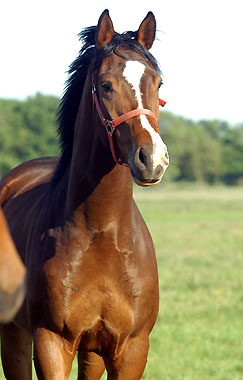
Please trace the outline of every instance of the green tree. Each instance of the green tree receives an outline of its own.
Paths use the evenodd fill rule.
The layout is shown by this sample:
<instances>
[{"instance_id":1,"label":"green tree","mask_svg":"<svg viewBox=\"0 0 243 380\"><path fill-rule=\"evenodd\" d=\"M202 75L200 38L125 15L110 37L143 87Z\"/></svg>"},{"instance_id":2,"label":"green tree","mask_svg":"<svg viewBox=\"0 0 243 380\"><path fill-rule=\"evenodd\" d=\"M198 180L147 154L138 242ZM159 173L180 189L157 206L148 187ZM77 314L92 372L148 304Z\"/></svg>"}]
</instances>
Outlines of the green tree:
<instances>
[{"instance_id":1,"label":"green tree","mask_svg":"<svg viewBox=\"0 0 243 380\"><path fill-rule=\"evenodd\" d=\"M163 112L160 119L160 127L162 135L168 147L172 166L177 168L176 170L172 169L175 180L194 181L207 182L213 184L220 178L221 162L222 158L220 145L217 139L211 139L205 128L204 128L199 124L192 121Z\"/></svg>"},{"instance_id":2,"label":"green tree","mask_svg":"<svg viewBox=\"0 0 243 380\"><path fill-rule=\"evenodd\" d=\"M6 100L0 100L0 174L1 176L15 166L23 162L37 157L54 155L58 155L58 141L56 131L56 113L59 102L58 98L51 96L45 96L38 93L33 97L29 97L26 101Z\"/></svg>"},{"instance_id":3,"label":"green tree","mask_svg":"<svg viewBox=\"0 0 243 380\"><path fill-rule=\"evenodd\" d=\"M242 182L243 178L243 123L234 128L230 128L227 135L223 140L223 144L222 148L223 154L222 176L222 180L226 183L232 185L239 183L237 182Z\"/></svg>"},{"instance_id":4,"label":"green tree","mask_svg":"<svg viewBox=\"0 0 243 380\"><path fill-rule=\"evenodd\" d=\"M166 174L166 180L183 181L202 181L212 184L219 181L229 184L236 184L243 181L243 123L233 127L224 121L214 120L203 120L196 122L172 114L163 110L160 115L160 128L162 137L168 147L170 158L170 166ZM58 155L58 140L56 130L56 114L59 102L58 98L37 93L36 95L28 98L24 101L14 100L0 100L0 176L4 175L8 170L23 162L38 157L45 156Z\"/></svg>"}]
</instances>

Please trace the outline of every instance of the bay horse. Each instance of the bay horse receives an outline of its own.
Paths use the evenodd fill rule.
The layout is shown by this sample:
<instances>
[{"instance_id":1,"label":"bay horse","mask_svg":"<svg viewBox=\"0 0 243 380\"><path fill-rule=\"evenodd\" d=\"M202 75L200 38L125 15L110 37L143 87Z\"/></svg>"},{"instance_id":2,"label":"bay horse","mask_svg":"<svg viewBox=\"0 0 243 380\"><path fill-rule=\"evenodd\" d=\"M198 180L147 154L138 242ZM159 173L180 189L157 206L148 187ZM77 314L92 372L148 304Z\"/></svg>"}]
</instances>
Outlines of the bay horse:
<instances>
[{"instance_id":1,"label":"bay horse","mask_svg":"<svg viewBox=\"0 0 243 380\"><path fill-rule=\"evenodd\" d=\"M0 323L7 323L13 318L20 307L24 299L25 289L25 269L23 264L17 252L9 231L6 220L0 206Z\"/></svg>"},{"instance_id":2,"label":"bay horse","mask_svg":"<svg viewBox=\"0 0 243 380\"><path fill-rule=\"evenodd\" d=\"M79 55L70 67L69 77L59 110L59 134L61 150L61 157L40 158L24 163L7 174L1 183L2 204L17 248L27 268L27 293L23 306L12 323L5 326L2 335L2 362L6 379L31 380L32 338L34 342L34 362L38 379L51 380L63 380L68 378L76 352L78 352L78 380L99 380L105 368L108 374L108 380L140 380L145 367L149 345L149 335L157 318L159 299L157 266L154 247L149 231L133 199L133 189L132 178L139 186L147 186L159 183L169 163L167 148L160 136L158 127L159 105L158 89L162 83L158 64L149 51L155 38L156 22L153 13L149 12L136 32L115 33L109 13L106 9L100 16L97 26L84 29L80 36L83 44Z\"/></svg>"}]
</instances>

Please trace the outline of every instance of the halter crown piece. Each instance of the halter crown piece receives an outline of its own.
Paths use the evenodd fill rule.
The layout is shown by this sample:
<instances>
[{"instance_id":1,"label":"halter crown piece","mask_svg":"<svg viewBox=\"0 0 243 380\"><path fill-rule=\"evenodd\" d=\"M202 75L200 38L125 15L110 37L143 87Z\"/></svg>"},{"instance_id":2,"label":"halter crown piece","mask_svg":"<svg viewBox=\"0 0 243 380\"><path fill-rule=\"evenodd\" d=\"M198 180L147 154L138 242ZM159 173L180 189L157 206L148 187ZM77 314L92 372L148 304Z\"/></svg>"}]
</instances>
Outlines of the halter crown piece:
<instances>
[{"instance_id":1,"label":"halter crown piece","mask_svg":"<svg viewBox=\"0 0 243 380\"><path fill-rule=\"evenodd\" d=\"M98 113L100 119L102 123L106 129L108 136L108 138L112 155L115 162L120 165L125 165L121 159L117 157L114 147L113 136L116 127L127 120L136 116L141 115L148 115L150 116L158 122L158 120L155 115L151 110L145 109L135 109L120 116L112 120L107 119L105 118L101 108L100 105L97 95L96 87L94 83L94 80L92 78L92 88L93 108L94 112L95 110L95 106ZM159 100L159 105L161 106L165 106L166 102L164 100L160 99Z\"/></svg>"}]
</instances>

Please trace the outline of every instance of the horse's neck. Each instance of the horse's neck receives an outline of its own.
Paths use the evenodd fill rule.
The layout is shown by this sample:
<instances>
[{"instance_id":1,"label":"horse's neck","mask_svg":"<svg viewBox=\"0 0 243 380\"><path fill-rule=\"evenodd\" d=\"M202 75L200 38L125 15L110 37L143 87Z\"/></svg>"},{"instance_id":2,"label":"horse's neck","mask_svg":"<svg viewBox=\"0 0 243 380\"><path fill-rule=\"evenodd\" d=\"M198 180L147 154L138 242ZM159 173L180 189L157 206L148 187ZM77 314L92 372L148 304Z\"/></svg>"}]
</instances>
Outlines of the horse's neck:
<instances>
[{"instance_id":1,"label":"horse's neck","mask_svg":"<svg viewBox=\"0 0 243 380\"><path fill-rule=\"evenodd\" d=\"M100 182L83 204L83 211L89 225L98 230L105 229L115 222L117 224L121 223L126 228L128 222L131 218L132 200L132 185L131 180L125 171L129 169L123 168L119 168L117 165L112 171L102 178Z\"/></svg>"},{"instance_id":2,"label":"horse's neck","mask_svg":"<svg viewBox=\"0 0 243 380\"><path fill-rule=\"evenodd\" d=\"M83 96L76 122L72 159L71 163L66 203L66 215L69 217L75 214L75 218L82 217L85 215L86 221L90 225L97 229L101 229L117 219L126 219L132 208L132 182L130 172L128 168L119 166L115 164L110 151L101 142L94 124L91 91L87 90L88 96Z\"/></svg>"}]
</instances>

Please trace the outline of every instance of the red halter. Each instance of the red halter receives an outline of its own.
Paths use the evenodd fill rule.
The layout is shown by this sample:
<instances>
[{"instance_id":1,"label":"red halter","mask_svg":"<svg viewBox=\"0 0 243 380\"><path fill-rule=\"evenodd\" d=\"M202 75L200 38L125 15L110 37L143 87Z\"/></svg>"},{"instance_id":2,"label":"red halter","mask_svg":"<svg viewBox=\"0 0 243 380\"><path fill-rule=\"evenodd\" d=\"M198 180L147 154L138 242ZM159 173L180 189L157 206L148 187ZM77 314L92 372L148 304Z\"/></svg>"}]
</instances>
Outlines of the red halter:
<instances>
[{"instance_id":1,"label":"red halter","mask_svg":"<svg viewBox=\"0 0 243 380\"><path fill-rule=\"evenodd\" d=\"M136 116L141 115L148 115L150 116L158 122L158 120L155 115L151 110L145 109L135 109L120 116L115 119L111 120L105 118L101 108L98 100L96 88L93 79L92 81L92 90L93 104L93 108L95 111L95 106L102 123L106 129L108 136L108 138L112 155L114 160L117 164L123 165L124 164L120 158L117 158L112 137L116 127L127 120ZM159 99L159 105L163 106L167 103L163 100Z\"/></svg>"}]
</instances>

